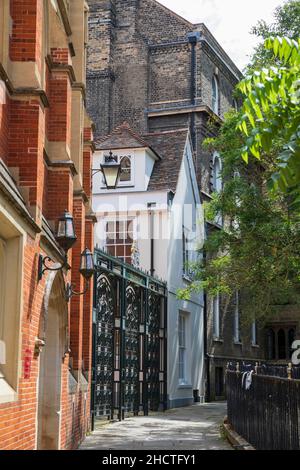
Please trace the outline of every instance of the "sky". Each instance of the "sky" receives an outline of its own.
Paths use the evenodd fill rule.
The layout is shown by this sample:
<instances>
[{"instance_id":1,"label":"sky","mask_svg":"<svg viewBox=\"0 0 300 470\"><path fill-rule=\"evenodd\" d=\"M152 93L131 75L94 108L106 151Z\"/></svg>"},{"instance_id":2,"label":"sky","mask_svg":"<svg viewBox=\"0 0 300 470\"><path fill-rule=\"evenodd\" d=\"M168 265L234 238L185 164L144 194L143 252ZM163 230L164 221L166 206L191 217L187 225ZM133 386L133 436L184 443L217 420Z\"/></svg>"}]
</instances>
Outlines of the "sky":
<instances>
[{"instance_id":1,"label":"sky","mask_svg":"<svg viewBox=\"0 0 300 470\"><path fill-rule=\"evenodd\" d=\"M250 34L251 27L255 25L259 20L263 19L268 23L273 22L273 13L276 7L283 4L284 0L252 0L248 1L242 0L157 0L161 3L193 23L205 23L208 28L231 58L242 71L249 61L248 58L258 41L256 37Z\"/></svg>"}]
</instances>

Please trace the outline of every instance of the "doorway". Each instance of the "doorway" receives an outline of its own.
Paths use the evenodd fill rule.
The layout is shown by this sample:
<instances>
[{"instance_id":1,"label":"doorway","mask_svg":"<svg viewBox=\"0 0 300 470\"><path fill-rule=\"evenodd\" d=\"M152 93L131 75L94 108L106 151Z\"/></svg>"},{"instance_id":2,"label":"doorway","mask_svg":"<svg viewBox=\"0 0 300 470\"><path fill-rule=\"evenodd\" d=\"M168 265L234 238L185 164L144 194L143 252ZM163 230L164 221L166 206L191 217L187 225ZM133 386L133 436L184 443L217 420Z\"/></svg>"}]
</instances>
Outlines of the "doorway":
<instances>
[{"instance_id":1,"label":"doorway","mask_svg":"<svg viewBox=\"0 0 300 470\"><path fill-rule=\"evenodd\" d=\"M67 307L66 301L64 299L64 286L60 274L54 273L50 273L47 283L45 297L45 310L44 323L42 337L45 341L45 345L40 355L39 376L38 407L38 423L37 450L60 450L61 410L61 384L62 362L65 350Z\"/></svg>"}]
</instances>

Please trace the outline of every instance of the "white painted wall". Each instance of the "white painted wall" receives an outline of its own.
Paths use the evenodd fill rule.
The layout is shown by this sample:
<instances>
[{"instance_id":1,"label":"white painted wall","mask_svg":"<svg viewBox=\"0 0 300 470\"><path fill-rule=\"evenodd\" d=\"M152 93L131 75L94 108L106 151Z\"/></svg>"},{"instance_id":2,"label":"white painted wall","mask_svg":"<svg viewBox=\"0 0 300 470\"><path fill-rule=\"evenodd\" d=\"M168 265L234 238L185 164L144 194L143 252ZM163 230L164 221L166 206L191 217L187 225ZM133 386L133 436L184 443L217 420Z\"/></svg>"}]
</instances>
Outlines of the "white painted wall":
<instances>
[{"instance_id":1,"label":"white painted wall","mask_svg":"<svg viewBox=\"0 0 300 470\"><path fill-rule=\"evenodd\" d=\"M168 281L169 291L168 324L168 368L169 372L168 379L169 400L171 405L187 404L193 397L193 390L199 390L200 396L204 398L204 362L203 327L203 294L194 294L189 301L179 300L176 295L178 289L187 286L188 282L183 276L183 260L182 253L183 249L182 230L183 225L195 232L195 239L194 244L195 248L199 247L204 240L204 228L203 213L201 208L199 192L197 188L196 177L192 159L191 149L188 142L186 149L185 156L182 163L176 193L173 201L172 212L172 236L168 248ZM185 312L187 321L187 333L186 340L188 361L187 382L185 386L179 385L179 371L178 320L180 311ZM180 209L186 205L192 209L180 213Z\"/></svg>"},{"instance_id":2,"label":"white painted wall","mask_svg":"<svg viewBox=\"0 0 300 470\"><path fill-rule=\"evenodd\" d=\"M133 180L132 184L120 183L115 190L106 190L103 180L103 177L101 173L96 174L93 179L93 190L95 195L100 194L114 194L122 193L126 187L126 193L143 191L147 190L150 178L153 168L155 162L158 158L149 150L141 148L137 149L122 149L113 151L113 155L127 155L131 156L132 162ZM94 164L93 169L100 169L100 165L104 162L104 155L108 155L108 151L96 151L93 160Z\"/></svg>"}]
</instances>

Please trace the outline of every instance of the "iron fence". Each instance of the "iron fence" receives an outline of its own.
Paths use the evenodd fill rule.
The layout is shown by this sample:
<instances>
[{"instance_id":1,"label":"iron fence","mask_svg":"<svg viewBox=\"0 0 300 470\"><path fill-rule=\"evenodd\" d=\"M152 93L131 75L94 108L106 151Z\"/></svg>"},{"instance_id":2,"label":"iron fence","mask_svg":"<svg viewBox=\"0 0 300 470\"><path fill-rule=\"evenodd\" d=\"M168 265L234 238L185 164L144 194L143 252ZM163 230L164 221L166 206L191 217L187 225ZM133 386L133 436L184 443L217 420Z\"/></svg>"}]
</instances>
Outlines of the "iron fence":
<instances>
[{"instance_id":1,"label":"iron fence","mask_svg":"<svg viewBox=\"0 0 300 470\"><path fill-rule=\"evenodd\" d=\"M95 250L95 263L96 269L94 295L93 355L92 406L92 419L122 419L129 414L148 414L149 410L155 411L166 408L167 399L166 392L166 335L167 291L165 283L99 250Z\"/></svg>"},{"instance_id":2,"label":"iron fence","mask_svg":"<svg viewBox=\"0 0 300 470\"><path fill-rule=\"evenodd\" d=\"M269 375L261 375L261 373L267 371L272 374L277 373L284 373L284 369L279 369L275 366L265 369L261 366L257 366L256 372L246 364L240 366L241 371L234 371L231 364L227 371L226 378L228 409L228 420L233 429L258 450L300 450L300 380ZM249 369L253 371L249 381L250 387L246 390L245 381L245 373L249 372ZM285 367L286 372L291 378L291 372Z\"/></svg>"},{"instance_id":3,"label":"iron fence","mask_svg":"<svg viewBox=\"0 0 300 470\"><path fill-rule=\"evenodd\" d=\"M296 366L291 364L280 364L264 363L251 361L244 362L227 362L227 369L232 371L247 372L253 370L256 374L261 375L276 377L286 378L290 378L300 380L300 366Z\"/></svg>"}]
</instances>

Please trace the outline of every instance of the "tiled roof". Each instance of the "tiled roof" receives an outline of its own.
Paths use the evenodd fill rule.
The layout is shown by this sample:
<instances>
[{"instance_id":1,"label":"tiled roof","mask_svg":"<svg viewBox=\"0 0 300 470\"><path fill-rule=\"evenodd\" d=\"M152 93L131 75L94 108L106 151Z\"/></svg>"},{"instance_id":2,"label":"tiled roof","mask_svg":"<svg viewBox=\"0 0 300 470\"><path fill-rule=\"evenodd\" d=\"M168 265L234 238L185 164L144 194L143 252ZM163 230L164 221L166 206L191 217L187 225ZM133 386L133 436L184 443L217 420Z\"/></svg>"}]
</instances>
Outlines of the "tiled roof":
<instances>
[{"instance_id":1,"label":"tiled roof","mask_svg":"<svg viewBox=\"0 0 300 470\"><path fill-rule=\"evenodd\" d=\"M170 190L174 192L176 191L177 184L181 165L188 134L188 129L179 129L175 131L154 133L142 136L161 157L161 160L156 162L153 170L148 189L149 191L162 190Z\"/></svg>"},{"instance_id":2,"label":"tiled roof","mask_svg":"<svg viewBox=\"0 0 300 470\"><path fill-rule=\"evenodd\" d=\"M130 127L128 123L124 122L123 124L117 127L107 136L102 139L95 141L95 145L97 150L112 150L130 148L142 148L149 147L148 143L142 139L142 137L135 133Z\"/></svg>"}]
</instances>

